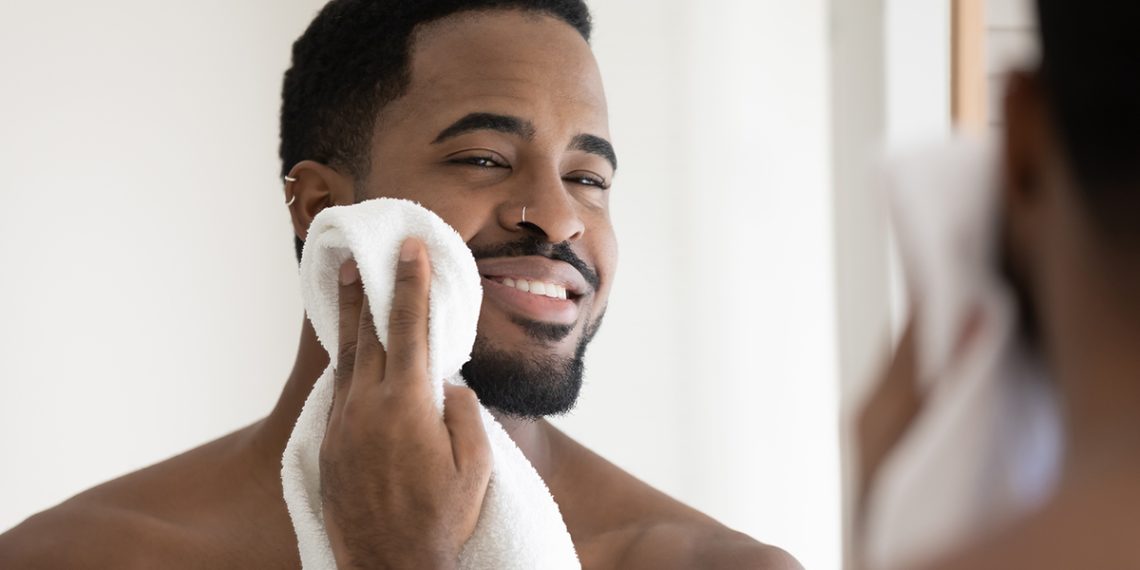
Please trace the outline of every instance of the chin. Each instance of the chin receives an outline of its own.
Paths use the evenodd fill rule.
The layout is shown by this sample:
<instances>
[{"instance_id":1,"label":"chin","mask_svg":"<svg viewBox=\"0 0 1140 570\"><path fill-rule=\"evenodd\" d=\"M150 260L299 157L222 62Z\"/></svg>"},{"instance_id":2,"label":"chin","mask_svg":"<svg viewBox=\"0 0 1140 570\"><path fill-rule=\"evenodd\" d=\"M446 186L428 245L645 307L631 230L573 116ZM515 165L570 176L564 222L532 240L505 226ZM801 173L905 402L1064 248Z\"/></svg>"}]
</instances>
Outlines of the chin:
<instances>
[{"instance_id":1,"label":"chin","mask_svg":"<svg viewBox=\"0 0 1140 570\"><path fill-rule=\"evenodd\" d=\"M462 375L484 405L512 417L535 419L569 412L576 404L583 381L584 371L584 342L578 341L577 348L564 351L530 346L515 350L479 337L470 361L463 366ZM558 344L573 345L568 338Z\"/></svg>"},{"instance_id":2,"label":"chin","mask_svg":"<svg viewBox=\"0 0 1140 570\"><path fill-rule=\"evenodd\" d=\"M569 412L577 402L585 371L584 359L587 347L600 325L601 317L592 322L580 321L571 325L553 325L509 317L500 313L491 317L483 313L471 360L463 366L462 375L484 405L510 416L535 419Z\"/></svg>"}]
</instances>

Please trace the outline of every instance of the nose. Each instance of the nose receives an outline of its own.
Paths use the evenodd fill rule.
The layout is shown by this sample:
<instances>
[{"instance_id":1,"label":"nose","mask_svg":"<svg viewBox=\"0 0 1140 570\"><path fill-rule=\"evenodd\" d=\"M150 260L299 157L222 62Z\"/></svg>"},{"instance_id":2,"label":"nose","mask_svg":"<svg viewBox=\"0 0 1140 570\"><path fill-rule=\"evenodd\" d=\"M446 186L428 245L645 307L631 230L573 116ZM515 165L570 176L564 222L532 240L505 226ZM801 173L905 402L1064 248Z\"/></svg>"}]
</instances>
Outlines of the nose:
<instances>
[{"instance_id":1,"label":"nose","mask_svg":"<svg viewBox=\"0 0 1140 570\"><path fill-rule=\"evenodd\" d=\"M505 229L512 232L525 232L551 243L573 242L582 238L585 228L577 205L567 191L560 176L556 173L533 177L528 180L519 180L518 189L499 207L499 223Z\"/></svg>"}]
</instances>

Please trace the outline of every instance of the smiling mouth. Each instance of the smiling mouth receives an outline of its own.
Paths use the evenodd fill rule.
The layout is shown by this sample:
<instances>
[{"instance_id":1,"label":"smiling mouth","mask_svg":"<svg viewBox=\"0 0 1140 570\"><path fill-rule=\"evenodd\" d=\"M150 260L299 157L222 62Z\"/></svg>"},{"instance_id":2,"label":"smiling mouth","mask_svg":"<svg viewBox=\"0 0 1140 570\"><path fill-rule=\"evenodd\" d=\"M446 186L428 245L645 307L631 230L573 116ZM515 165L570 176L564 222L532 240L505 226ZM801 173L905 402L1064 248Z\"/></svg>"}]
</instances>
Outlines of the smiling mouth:
<instances>
[{"instance_id":1,"label":"smiling mouth","mask_svg":"<svg viewBox=\"0 0 1140 570\"><path fill-rule=\"evenodd\" d=\"M553 299L576 301L580 296L562 285L557 283L508 277L491 276L483 275L486 279L531 295Z\"/></svg>"},{"instance_id":2,"label":"smiling mouth","mask_svg":"<svg viewBox=\"0 0 1140 570\"><path fill-rule=\"evenodd\" d=\"M581 309L579 302L581 296L562 283L524 279L516 277L483 276L485 298L488 304L503 311L517 324L521 321L551 325L572 325L578 321Z\"/></svg>"}]
</instances>

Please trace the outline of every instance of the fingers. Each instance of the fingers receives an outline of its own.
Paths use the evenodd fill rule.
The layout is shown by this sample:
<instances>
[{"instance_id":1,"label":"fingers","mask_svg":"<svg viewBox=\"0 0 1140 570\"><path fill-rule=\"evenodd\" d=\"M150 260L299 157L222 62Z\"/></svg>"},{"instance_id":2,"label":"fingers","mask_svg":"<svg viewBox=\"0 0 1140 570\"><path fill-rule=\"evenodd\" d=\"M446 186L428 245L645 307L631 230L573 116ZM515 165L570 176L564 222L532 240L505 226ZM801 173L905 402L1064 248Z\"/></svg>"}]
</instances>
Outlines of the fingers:
<instances>
[{"instance_id":1,"label":"fingers","mask_svg":"<svg viewBox=\"0 0 1140 570\"><path fill-rule=\"evenodd\" d=\"M408 238L401 248L396 274L395 290L390 311L389 336L385 377L391 382L401 384L400 389L421 389L427 392L428 332L428 297L430 278L430 267L427 253L421 242L414 238Z\"/></svg>"},{"instance_id":2,"label":"fingers","mask_svg":"<svg viewBox=\"0 0 1140 570\"><path fill-rule=\"evenodd\" d=\"M857 425L861 469L860 485L864 494L868 491L880 467L908 431L921 410L924 399L917 381L917 364L915 344L915 326L912 318L886 370L871 395L863 406Z\"/></svg>"},{"instance_id":3,"label":"fingers","mask_svg":"<svg viewBox=\"0 0 1140 570\"><path fill-rule=\"evenodd\" d=\"M338 343L337 362L334 371L333 417L337 417L345 401L354 371L360 323L361 308L364 295L355 261L350 259L341 266L339 273L338 306L339 311L338 326Z\"/></svg>"},{"instance_id":4,"label":"fingers","mask_svg":"<svg viewBox=\"0 0 1140 570\"><path fill-rule=\"evenodd\" d=\"M478 473L486 472L489 478L491 462L491 449L481 415L479 402L474 392L469 388L445 383L444 388L445 402L444 421L450 436L453 454L457 470L461 472Z\"/></svg>"},{"instance_id":5,"label":"fingers","mask_svg":"<svg viewBox=\"0 0 1140 570\"><path fill-rule=\"evenodd\" d=\"M362 302L359 317L359 328L357 332L357 342L354 367L354 377L365 382L353 382L354 386L364 383L373 384L383 379L386 354L379 340L368 297L365 295Z\"/></svg>"},{"instance_id":6,"label":"fingers","mask_svg":"<svg viewBox=\"0 0 1140 570\"><path fill-rule=\"evenodd\" d=\"M923 403L924 398L919 381L916 345L915 320L912 316L900 340L882 383L882 390L892 402L892 409L896 410L902 428L909 424Z\"/></svg>"}]
</instances>

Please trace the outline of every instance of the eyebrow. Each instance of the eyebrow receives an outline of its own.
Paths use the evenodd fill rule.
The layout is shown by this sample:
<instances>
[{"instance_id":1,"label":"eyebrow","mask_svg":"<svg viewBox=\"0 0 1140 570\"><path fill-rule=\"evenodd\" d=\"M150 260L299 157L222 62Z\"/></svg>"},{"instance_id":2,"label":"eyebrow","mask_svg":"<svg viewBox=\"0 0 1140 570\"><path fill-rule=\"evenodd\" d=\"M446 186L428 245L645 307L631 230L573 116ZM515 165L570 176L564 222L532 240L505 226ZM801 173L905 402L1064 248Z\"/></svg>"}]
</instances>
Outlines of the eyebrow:
<instances>
[{"instance_id":1,"label":"eyebrow","mask_svg":"<svg viewBox=\"0 0 1140 570\"><path fill-rule=\"evenodd\" d=\"M514 135L526 140L532 140L536 132L534 124L528 120L513 116L492 113L476 112L464 116L442 130L431 143L438 144L461 135L475 131L488 130ZM600 156L609 162L616 172L617 166L616 154L612 145L606 140L593 134L578 134L571 142L567 149L582 151Z\"/></svg>"},{"instance_id":2,"label":"eyebrow","mask_svg":"<svg viewBox=\"0 0 1140 570\"><path fill-rule=\"evenodd\" d=\"M578 150L597 155L607 160L615 171L617 170L617 160L615 151L611 143L604 139L595 135L587 134L578 134L571 142L568 148L570 150Z\"/></svg>"},{"instance_id":3,"label":"eyebrow","mask_svg":"<svg viewBox=\"0 0 1140 570\"><path fill-rule=\"evenodd\" d=\"M531 140L535 134L535 126L529 121L513 116L489 113L471 113L456 121L441 131L431 144L438 144L450 139L473 131L490 130L518 136L526 140Z\"/></svg>"}]
</instances>

